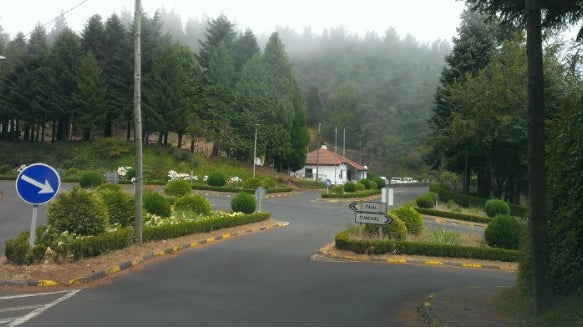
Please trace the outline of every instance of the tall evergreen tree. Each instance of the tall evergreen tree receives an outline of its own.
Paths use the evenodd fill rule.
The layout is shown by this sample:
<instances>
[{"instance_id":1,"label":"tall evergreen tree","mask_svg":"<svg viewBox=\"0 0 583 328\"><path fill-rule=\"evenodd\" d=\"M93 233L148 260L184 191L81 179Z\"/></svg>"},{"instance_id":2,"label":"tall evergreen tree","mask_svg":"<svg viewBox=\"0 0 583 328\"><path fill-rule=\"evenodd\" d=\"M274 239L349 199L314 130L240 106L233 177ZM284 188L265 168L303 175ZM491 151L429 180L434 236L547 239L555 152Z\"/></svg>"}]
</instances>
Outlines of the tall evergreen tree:
<instances>
[{"instance_id":1,"label":"tall evergreen tree","mask_svg":"<svg viewBox=\"0 0 583 328\"><path fill-rule=\"evenodd\" d=\"M72 114L74 128L81 129L83 140L90 140L92 132L103 127L106 119L107 104L106 100L107 92L106 80L103 71L99 65L92 52L88 52L82 57L78 67L75 78L77 85L73 98L75 109Z\"/></svg>"},{"instance_id":2,"label":"tall evergreen tree","mask_svg":"<svg viewBox=\"0 0 583 328\"><path fill-rule=\"evenodd\" d=\"M105 56L104 33L104 27L101 15L96 14L90 17L87 22L81 34L81 43L82 47L85 52L91 52L95 58L99 62L97 63L103 64Z\"/></svg>"}]
</instances>

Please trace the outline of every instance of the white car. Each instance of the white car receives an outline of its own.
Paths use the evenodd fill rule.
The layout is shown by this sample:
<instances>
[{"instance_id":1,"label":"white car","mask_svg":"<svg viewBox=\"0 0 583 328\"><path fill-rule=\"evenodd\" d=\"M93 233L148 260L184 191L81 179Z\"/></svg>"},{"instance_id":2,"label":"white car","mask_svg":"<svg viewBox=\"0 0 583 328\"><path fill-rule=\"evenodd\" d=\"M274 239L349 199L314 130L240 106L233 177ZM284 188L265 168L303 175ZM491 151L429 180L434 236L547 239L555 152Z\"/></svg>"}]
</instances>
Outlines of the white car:
<instances>
[{"instance_id":1,"label":"white car","mask_svg":"<svg viewBox=\"0 0 583 328\"><path fill-rule=\"evenodd\" d=\"M401 183L403 182L401 178L402 177L392 177L390 181L391 184Z\"/></svg>"},{"instance_id":2,"label":"white car","mask_svg":"<svg viewBox=\"0 0 583 328\"><path fill-rule=\"evenodd\" d=\"M403 177L402 180L403 183L416 183L419 181L412 179L414 178L408 177Z\"/></svg>"}]
</instances>

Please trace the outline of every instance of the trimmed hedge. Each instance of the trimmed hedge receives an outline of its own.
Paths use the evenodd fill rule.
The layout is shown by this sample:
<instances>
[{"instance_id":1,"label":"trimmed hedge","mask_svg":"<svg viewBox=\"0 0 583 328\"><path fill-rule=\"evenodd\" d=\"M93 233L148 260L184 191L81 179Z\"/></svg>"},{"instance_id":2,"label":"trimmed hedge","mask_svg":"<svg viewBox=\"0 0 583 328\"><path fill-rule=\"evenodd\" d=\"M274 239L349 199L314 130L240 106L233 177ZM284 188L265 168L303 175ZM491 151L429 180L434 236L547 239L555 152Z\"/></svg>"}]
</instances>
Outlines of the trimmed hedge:
<instances>
[{"instance_id":1,"label":"trimmed hedge","mask_svg":"<svg viewBox=\"0 0 583 328\"><path fill-rule=\"evenodd\" d=\"M467 207L473 206L483 208L488 199L455 193L446 190L438 184L434 183L430 185L430 192L434 192L439 194L440 202L446 202L450 200L454 200L458 204L462 206ZM517 217L524 218L528 217L529 213L529 208L525 206L510 204L510 214Z\"/></svg>"},{"instance_id":2,"label":"trimmed hedge","mask_svg":"<svg viewBox=\"0 0 583 328\"><path fill-rule=\"evenodd\" d=\"M258 212L250 214L207 219L193 222L186 222L175 224L171 224L154 227L145 227L143 231L143 241L153 241L179 237L194 233L209 232L215 230L249 224L264 221L270 218L270 213L264 212Z\"/></svg>"},{"instance_id":3,"label":"trimmed hedge","mask_svg":"<svg viewBox=\"0 0 583 328\"><path fill-rule=\"evenodd\" d=\"M251 189L238 187L214 187L206 185L194 185L192 188L196 190L205 190L221 192L232 192L237 193L243 191L251 194L255 194L255 189ZM277 187L271 188L266 189L266 193L277 193L290 192L294 190L290 187Z\"/></svg>"},{"instance_id":4,"label":"trimmed hedge","mask_svg":"<svg viewBox=\"0 0 583 328\"><path fill-rule=\"evenodd\" d=\"M349 238L349 229L336 235L335 240L335 246L339 249L351 251L362 254L371 254L375 255L388 254L400 254L419 255L439 257L462 258L472 259L493 260L507 262L518 262L522 255L521 251L497 248L485 247L479 247L452 245L441 245L419 242L388 240L354 240Z\"/></svg>"},{"instance_id":5,"label":"trimmed hedge","mask_svg":"<svg viewBox=\"0 0 583 328\"><path fill-rule=\"evenodd\" d=\"M339 194L331 193L328 194L324 193L320 194L322 198L352 198L365 197L374 195L379 194L383 191L382 190L376 189L370 189L359 192Z\"/></svg>"},{"instance_id":6,"label":"trimmed hedge","mask_svg":"<svg viewBox=\"0 0 583 328\"><path fill-rule=\"evenodd\" d=\"M415 207L416 211L421 214L437 216L465 221L475 222L482 223L489 223L491 220L491 218L482 216L478 216L469 214L456 213L447 211L443 211L439 210Z\"/></svg>"},{"instance_id":7,"label":"trimmed hedge","mask_svg":"<svg viewBox=\"0 0 583 328\"><path fill-rule=\"evenodd\" d=\"M54 246L54 251L63 258L69 258L66 254L70 254L70 260L73 262L85 258L98 256L113 250L122 249L133 244L135 238L134 229L131 227L126 227L113 232L107 232L94 236L88 236L81 239L75 239L72 243ZM5 254L8 262L17 265L24 265L37 264L42 262L48 246L54 245L35 245L31 249L28 244L29 232L23 232L20 236L15 239L11 239L6 242Z\"/></svg>"}]
</instances>

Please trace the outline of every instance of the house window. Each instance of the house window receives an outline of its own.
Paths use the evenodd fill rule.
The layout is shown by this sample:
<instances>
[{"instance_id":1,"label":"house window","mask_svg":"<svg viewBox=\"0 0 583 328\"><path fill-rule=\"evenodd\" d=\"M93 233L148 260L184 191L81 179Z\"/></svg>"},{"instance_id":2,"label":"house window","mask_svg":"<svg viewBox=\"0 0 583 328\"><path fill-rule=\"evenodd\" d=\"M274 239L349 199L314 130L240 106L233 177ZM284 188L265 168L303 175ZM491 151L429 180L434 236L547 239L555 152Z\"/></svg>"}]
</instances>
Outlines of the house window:
<instances>
[{"instance_id":1,"label":"house window","mask_svg":"<svg viewBox=\"0 0 583 328\"><path fill-rule=\"evenodd\" d=\"M308 179L312 179L313 177L313 169L311 168L306 168L305 171L305 178Z\"/></svg>"}]
</instances>

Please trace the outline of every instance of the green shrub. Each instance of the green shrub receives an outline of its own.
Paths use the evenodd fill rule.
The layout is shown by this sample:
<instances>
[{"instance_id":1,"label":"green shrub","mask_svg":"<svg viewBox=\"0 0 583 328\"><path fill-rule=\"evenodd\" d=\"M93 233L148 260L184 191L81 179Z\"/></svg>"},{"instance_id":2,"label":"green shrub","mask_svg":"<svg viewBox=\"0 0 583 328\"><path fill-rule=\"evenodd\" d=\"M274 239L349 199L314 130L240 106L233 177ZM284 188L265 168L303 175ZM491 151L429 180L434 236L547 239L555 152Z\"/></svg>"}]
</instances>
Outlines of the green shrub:
<instances>
[{"instance_id":1,"label":"green shrub","mask_svg":"<svg viewBox=\"0 0 583 328\"><path fill-rule=\"evenodd\" d=\"M404 222L398 218L393 218L390 222L382 226L382 231L384 238L396 240L405 240L407 235L407 230L406 226ZM365 224L364 231L371 237L378 237L378 229L379 225L371 224Z\"/></svg>"},{"instance_id":2,"label":"green shrub","mask_svg":"<svg viewBox=\"0 0 583 328\"><path fill-rule=\"evenodd\" d=\"M105 177L101 174L97 172L89 172L82 174L79 179L79 183L82 188L95 188L100 185L104 183L105 183Z\"/></svg>"},{"instance_id":3,"label":"green shrub","mask_svg":"<svg viewBox=\"0 0 583 328\"><path fill-rule=\"evenodd\" d=\"M484 206L484 210L489 217L494 217L497 215L509 215L510 213L510 208L508 204L504 201L499 199L491 199L486 202Z\"/></svg>"},{"instance_id":4,"label":"green shrub","mask_svg":"<svg viewBox=\"0 0 583 328\"><path fill-rule=\"evenodd\" d=\"M210 186L217 187L221 187L225 186L227 182L227 178L225 174L220 172L213 172L208 175L207 180L207 184Z\"/></svg>"},{"instance_id":5,"label":"green shrub","mask_svg":"<svg viewBox=\"0 0 583 328\"><path fill-rule=\"evenodd\" d=\"M191 193L192 189L192 188L189 182L182 180L173 180L175 181L170 181L165 185L164 189L164 193L169 196L176 197L180 197Z\"/></svg>"},{"instance_id":6,"label":"green shrub","mask_svg":"<svg viewBox=\"0 0 583 328\"><path fill-rule=\"evenodd\" d=\"M423 219L421 215L415 209L411 207L399 207L394 209L389 212L389 216L394 219L395 217L399 219L405 223L407 230L407 232L416 235L422 234L424 228L423 223Z\"/></svg>"},{"instance_id":7,"label":"green shrub","mask_svg":"<svg viewBox=\"0 0 583 328\"><path fill-rule=\"evenodd\" d=\"M119 185L105 183L96 188L97 193L103 201L107 207L109 216L109 224L119 224L122 226L131 226L134 224L135 214L135 202L134 197L124 192Z\"/></svg>"},{"instance_id":8,"label":"green shrub","mask_svg":"<svg viewBox=\"0 0 583 328\"><path fill-rule=\"evenodd\" d=\"M451 212L456 213L461 213L461 207L453 200L448 200L446 204L446 206Z\"/></svg>"},{"instance_id":9,"label":"green shrub","mask_svg":"<svg viewBox=\"0 0 583 328\"><path fill-rule=\"evenodd\" d=\"M508 215L499 214L494 217L488 225L484 232L484 238L489 246L508 249L519 249L522 240L525 236L527 232L527 227L517 219Z\"/></svg>"},{"instance_id":10,"label":"green shrub","mask_svg":"<svg viewBox=\"0 0 583 328\"><path fill-rule=\"evenodd\" d=\"M89 191L75 186L71 192L60 193L53 201L48 204L47 213L47 222L62 232L66 231L86 236L97 235L103 232L108 224L108 215L107 206L95 192Z\"/></svg>"},{"instance_id":11,"label":"green shrub","mask_svg":"<svg viewBox=\"0 0 583 328\"><path fill-rule=\"evenodd\" d=\"M364 191L366 189L364 185L360 183L356 183L356 188L357 192Z\"/></svg>"},{"instance_id":12,"label":"green shrub","mask_svg":"<svg viewBox=\"0 0 583 328\"><path fill-rule=\"evenodd\" d=\"M385 180L379 177L375 177L372 181L376 184L377 188L377 189L381 189L387 186Z\"/></svg>"},{"instance_id":13,"label":"green shrub","mask_svg":"<svg viewBox=\"0 0 583 328\"><path fill-rule=\"evenodd\" d=\"M79 169L72 167L73 168L68 168L65 172L65 176L68 177L75 176L79 175L80 172Z\"/></svg>"},{"instance_id":14,"label":"green shrub","mask_svg":"<svg viewBox=\"0 0 583 328\"><path fill-rule=\"evenodd\" d=\"M169 217L171 213L170 205L168 200L165 197L158 193L153 191L145 191L143 194L143 206L145 210L149 213L163 217Z\"/></svg>"},{"instance_id":15,"label":"green shrub","mask_svg":"<svg viewBox=\"0 0 583 328\"><path fill-rule=\"evenodd\" d=\"M263 186L268 189L270 188L274 188L277 186L277 182L271 177L266 177L262 179L261 184Z\"/></svg>"},{"instance_id":16,"label":"green shrub","mask_svg":"<svg viewBox=\"0 0 583 328\"><path fill-rule=\"evenodd\" d=\"M260 180L257 178L252 178L245 180L243 183L243 188L248 189L252 189L254 190L260 187L261 185L261 180Z\"/></svg>"},{"instance_id":17,"label":"green shrub","mask_svg":"<svg viewBox=\"0 0 583 328\"><path fill-rule=\"evenodd\" d=\"M371 182L373 182L369 179L362 179L358 182L364 185L365 189L371 189Z\"/></svg>"},{"instance_id":18,"label":"green shrub","mask_svg":"<svg viewBox=\"0 0 583 328\"><path fill-rule=\"evenodd\" d=\"M193 194L191 195L185 195L177 199L175 203L175 210L186 211L194 212L202 215L206 215L210 214L211 210L211 206L208 200L204 197L198 194Z\"/></svg>"},{"instance_id":19,"label":"green shrub","mask_svg":"<svg viewBox=\"0 0 583 328\"><path fill-rule=\"evenodd\" d=\"M340 195L344 194L344 190L343 186L336 185L331 188L330 191L333 194Z\"/></svg>"},{"instance_id":20,"label":"green shrub","mask_svg":"<svg viewBox=\"0 0 583 328\"><path fill-rule=\"evenodd\" d=\"M355 183L349 181L345 183L343 188L345 192L349 193L353 193L357 191L357 188Z\"/></svg>"},{"instance_id":21,"label":"green shrub","mask_svg":"<svg viewBox=\"0 0 583 328\"><path fill-rule=\"evenodd\" d=\"M418 207L423 208L433 208L435 203L434 204L434 199L429 195L425 195L420 197L419 196L416 200L416 203Z\"/></svg>"},{"instance_id":22,"label":"green shrub","mask_svg":"<svg viewBox=\"0 0 583 328\"><path fill-rule=\"evenodd\" d=\"M451 191L460 187L460 179L458 175L454 173L447 171L442 171L437 178L437 182L447 191Z\"/></svg>"},{"instance_id":23,"label":"green shrub","mask_svg":"<svg viewBox=\"0 0 583 328\"><path fill-rule=\"evenodd\" d=\"M240 192L235 195L231 201L231 207L234 212L241 212L247 214L253 213L256 208L256 202L254 196L248 193L244 192Z\"/></svg>"},{"instance_id":24,"label":"green shrub","mask_svg":"<svg viewBox=\"0 0 583 328\"><path fill-rule=\"evenodd\" d=\"M130 167L127 171L126 174L123 178L126 180L131 181L132 178L136 177L136 169L134 167Z\"/></svg>"}]
</instances>

